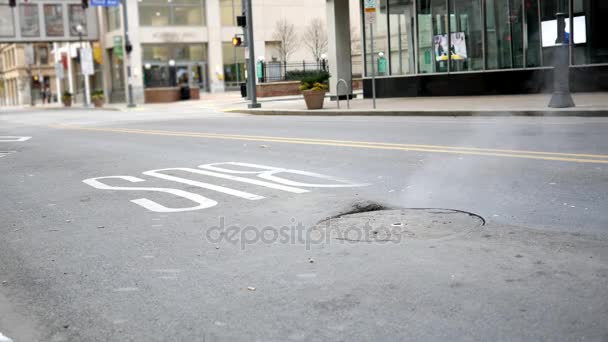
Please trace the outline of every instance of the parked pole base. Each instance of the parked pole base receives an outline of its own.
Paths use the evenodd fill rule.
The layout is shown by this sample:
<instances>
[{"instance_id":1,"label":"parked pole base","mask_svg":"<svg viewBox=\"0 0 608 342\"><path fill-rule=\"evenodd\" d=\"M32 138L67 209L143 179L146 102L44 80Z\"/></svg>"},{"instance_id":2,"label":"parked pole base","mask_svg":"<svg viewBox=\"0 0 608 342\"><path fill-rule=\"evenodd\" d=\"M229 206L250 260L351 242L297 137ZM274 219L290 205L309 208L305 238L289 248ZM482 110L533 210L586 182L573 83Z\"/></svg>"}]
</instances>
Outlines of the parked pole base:
<instances>
[{"instance_id":1,"label":"parked pole base","mask_svg":"<svg viewBox=\"0 0 608 342\"><path fill-rule=\"evenodd\" d=\"M250 109L261 108L261 104L259 103L250 103L252 104L248 104L248 108Z\"/></svg>"},{"instance_id":2,"label":"parked pole base","mask_svg":"<svg viewBox=\"0 0 608 342\"><path fill-rule=\"evenodd\" d=\"M550 108L568 108L575 107L575 104L572 98L570 93L560 92L558 91L553 93L549 105Z\"/></svg>"}]
</instances>

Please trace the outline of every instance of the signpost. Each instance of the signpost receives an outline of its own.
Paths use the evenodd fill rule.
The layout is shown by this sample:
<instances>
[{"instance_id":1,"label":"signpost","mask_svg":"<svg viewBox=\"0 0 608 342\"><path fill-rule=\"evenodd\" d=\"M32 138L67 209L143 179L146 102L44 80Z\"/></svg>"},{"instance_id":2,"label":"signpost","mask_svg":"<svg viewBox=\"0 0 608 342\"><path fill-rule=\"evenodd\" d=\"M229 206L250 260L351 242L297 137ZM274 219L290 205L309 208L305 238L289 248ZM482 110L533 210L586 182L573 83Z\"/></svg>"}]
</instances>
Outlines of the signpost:
<instances>
[{"instance_id":1,"label":"signpost","mask_svg":"<svg viewBox=\"0 0 608 342\"><path fill-rule=\"evenodd\" d=\"M373 108L376 109L376 74L374 46L374 42L373 25L375 24L377 11L376 6L376 0L365 0L364 4L365 18L369 25L371 46L371 57L372 79L372 88L373 104Z\"/></svg>"},{"instance_id":2,"label":"signpost","mask_svg":"<svg viewBox=\"0 0 608 342\"><path fill-rule=\"evenodd\" d=\"M118 7L120 4L120 0L91 0L90 2L90 6L103 7Z\"/></svg>"}]
</instances>

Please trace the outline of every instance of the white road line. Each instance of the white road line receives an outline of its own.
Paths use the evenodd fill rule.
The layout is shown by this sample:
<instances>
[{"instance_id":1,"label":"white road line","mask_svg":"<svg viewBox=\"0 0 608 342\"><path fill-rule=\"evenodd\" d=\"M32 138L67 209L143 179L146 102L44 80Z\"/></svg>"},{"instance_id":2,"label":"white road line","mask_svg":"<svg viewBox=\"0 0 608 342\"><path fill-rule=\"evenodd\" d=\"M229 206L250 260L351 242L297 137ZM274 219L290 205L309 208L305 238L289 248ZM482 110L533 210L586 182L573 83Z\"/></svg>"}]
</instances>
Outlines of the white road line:
<instances>
[{"instance_id":1,"label":"white road line","mask_svg":"<svg viewBox=\"0 0 608 342\"><path fill-rule=\"evenodd\" d=\"M300 194L310 192L307 190L264 181L223 174L209 171L187 168L174 168L172 169L168 169L156 170L156 171L179 170L186 171L199 174L204 175L246 183L251 184L257 185L277 190Z\"/></svg>"},{"instance_id":2,"label":"white road line","mask_svg":"<svg viewBox=\"0 0 608 342\"><path fill-rule=\"evenodd\" d=\"M0 332L0 342L13 342L13 340L4 335Z\"/></svg>"},{"instance_id":3,"label":"white road line","mask_svg":"<svg viewBox=\"0 0 608 342\"><path fill-rule=\"evenodd\" d=\"M233 189L217 185L201 182L175 176L163 174L162 172L175 171L183 171L197 173L203 172L195 169L185 168L171 168L169 169L164 169L152 170L143 172L144 175L150 176L162 179L199 187L210 190L227 194L233 196L249 200L259 200L265 197L246 192Z\"/></svg>"},{"instance_id":4,"label":"white road line","mask_svg":"<svg viewBox=\"0 0 608 342\"><path fill-rule=\"evenodd\" d=\"M33 137L21 136L0 136L0 142L23 142L31 139Z\"/></svg>"}]
</instances>

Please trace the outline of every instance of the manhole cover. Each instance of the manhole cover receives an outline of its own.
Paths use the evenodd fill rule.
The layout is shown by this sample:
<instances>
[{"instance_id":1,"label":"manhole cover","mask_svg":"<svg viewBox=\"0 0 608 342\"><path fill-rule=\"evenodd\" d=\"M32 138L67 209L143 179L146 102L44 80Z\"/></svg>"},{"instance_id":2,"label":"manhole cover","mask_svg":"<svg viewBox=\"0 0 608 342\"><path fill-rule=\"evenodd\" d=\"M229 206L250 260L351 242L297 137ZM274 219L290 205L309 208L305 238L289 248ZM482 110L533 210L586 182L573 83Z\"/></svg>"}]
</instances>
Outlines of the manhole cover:
<instances>
[{"instance_id":1,"label":"manhole cover","mask_svg":"<svg viewBox=\"0 0 608 342\"><path fill-rule=\"evenodd\" d=\"M455 210L437 209L401 209L399 210L383 210L349 214L324 221L318 224L316 228L325 236L340 240L369 242L378 241L401 241L407 239L435 239L447 237L454 234L465 232L481 227L485 224L484 219L477 215L470 213Z\"/></svg>"}]
</instances>

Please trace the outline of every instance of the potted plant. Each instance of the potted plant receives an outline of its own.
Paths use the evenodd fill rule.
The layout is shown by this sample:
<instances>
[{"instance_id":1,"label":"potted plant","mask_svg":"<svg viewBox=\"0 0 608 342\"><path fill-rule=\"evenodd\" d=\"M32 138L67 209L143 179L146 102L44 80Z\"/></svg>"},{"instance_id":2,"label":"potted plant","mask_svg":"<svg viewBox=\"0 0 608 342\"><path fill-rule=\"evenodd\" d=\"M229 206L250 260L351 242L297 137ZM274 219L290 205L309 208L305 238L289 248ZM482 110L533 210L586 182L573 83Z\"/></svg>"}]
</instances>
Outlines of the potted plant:
<instances>
[{"instance_id":1,"label":"potted plant","mask_svg":"<svg viewBox=\"0 0 608 342\"><path fill-rule=\"evenodd\" d=\"M311 110L322 109L324 101L325 95L329 88L328 81L330 76L329 73L323 71L315 75L303 78L301 81L300 88L298 88L302 91L308 109Z\"/></svg>"},{"instance_id":2,"label":"potted plant","mask_svg":"<svg viewBox=\"0 0 608 342\"><path fill-rule=\"evenodd\" d=\"M103 90L96 90L91 93L91 98L93 102L95 107L98 108L102 107L105 101L105 98Z\"/></svg>"},{"instance_id":3,"label":"potted plant","mask_svg":"<svg viewBox=\"0 0 608 342\"><path fill-rule=\"evenodd\" d=\"M62 101L64 106L66 107L70 107L72 103L72 98L73 94L68 91L64 91L62 97Z\"/></svg>"}]
</instances>

